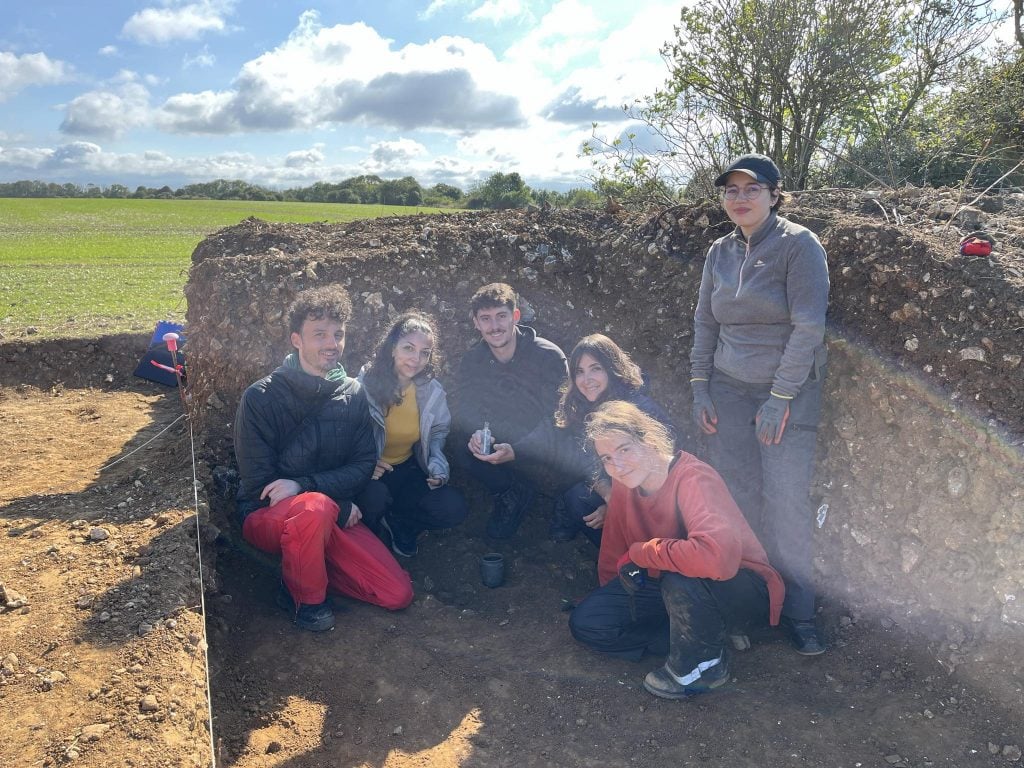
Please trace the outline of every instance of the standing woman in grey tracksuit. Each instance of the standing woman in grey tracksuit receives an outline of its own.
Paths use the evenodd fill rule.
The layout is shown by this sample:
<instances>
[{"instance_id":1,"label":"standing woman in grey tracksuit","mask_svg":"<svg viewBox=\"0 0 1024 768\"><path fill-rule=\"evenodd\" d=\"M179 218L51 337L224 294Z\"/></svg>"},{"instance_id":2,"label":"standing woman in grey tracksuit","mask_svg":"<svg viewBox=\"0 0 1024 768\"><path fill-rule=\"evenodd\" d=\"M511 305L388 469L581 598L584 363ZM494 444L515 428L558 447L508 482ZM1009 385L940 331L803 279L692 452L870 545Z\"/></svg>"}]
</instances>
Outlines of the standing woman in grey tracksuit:
<instances>
[{"instance_id":1,"label":"standing woman in grey tracksuit","mask_svg":"<svg viewBox=\"0 0 1024 768\"><path fill-rule=\"evenodd\" d=\"M363 367L358 377L367 397L373 429L377 458L370 482L355 500L367 525L379 535L388 534L392 550L402 557L413 557L417 551L417 537L422 531L454 527L465 519L468 509L461 492L448 486L449 464L442 450L452 422L445 391L435 377L439 359L436 325L430 316L414 309L400 315L379 343L370 362Z\"/></svg>"},{"instance_id":2,"label":"standing woman in grey tracksuit","mask_svg":"<svg viewBox=\"0 0 1024 768\"><path fill-rule=\"evenodd\" d=\"M738 157L715 182L723 189L723 208L737 228L711 245L705 264L695 313L691 368L694 419L708 438L710 462L720 474L786 583L783 621L799 654L818 655L826 649L815 623L812 555L813 531L809 495L826 360L824 334L829 288L826 254L814 233L778 215L783 200L780 171L773 161L764 155L751 154Z\"/></svg>"}]
</instances>

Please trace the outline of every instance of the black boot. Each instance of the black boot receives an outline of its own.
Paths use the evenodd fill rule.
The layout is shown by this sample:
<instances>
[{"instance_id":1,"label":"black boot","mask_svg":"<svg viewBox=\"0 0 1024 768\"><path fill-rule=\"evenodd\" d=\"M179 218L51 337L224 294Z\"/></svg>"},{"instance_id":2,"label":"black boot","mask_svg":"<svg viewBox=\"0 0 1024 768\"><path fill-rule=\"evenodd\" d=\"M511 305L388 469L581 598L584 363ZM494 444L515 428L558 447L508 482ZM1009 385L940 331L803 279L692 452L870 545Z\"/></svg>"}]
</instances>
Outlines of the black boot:
<instances>
[{"instance_id":1,"label":"black boot","mask_svg":"<svg viewBox=\"0 0 1024 768\"><path fill-rule=\"evenodd\" d=\"M534 497L534 490L520 483L514 483L509 489L494 496L493 510L486 527L486 533L488 537L496 539L504 539L512 537L518 529Z\"/></svg>"},{"instance_id":2,"label":"black boot","mask_svg":"<svg viewBox=\"0 0 1024 768\"><path fill-rule=\"evenodd\" d=\"M579 521L570 516L563 498L559 495L554 503L548 534L551 541L558 542L567 542L574 539L579 528Z\"/></svg>"}]
</instances>

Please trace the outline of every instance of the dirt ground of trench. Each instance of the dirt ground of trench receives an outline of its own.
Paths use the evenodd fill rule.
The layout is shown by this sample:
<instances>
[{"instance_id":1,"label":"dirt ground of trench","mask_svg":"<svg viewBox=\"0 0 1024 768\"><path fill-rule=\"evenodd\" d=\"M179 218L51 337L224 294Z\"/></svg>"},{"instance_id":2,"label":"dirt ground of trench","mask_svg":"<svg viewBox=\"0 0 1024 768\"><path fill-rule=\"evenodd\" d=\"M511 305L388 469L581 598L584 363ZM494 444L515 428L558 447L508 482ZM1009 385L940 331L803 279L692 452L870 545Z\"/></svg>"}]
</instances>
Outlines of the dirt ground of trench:
<instances>
[{"instance_id":1,"label":"dirt ground of trench","mask_svg":"<svg viewBox=\"0 0 1024 768\"><path fill-rule=\"evenodd\" d=\"M403 561L413 578L417 600L397 614L337 598L338 628L326 634L302 633L273 604L275 572L222 537L216 541L216 588L206 593L205 622L200 597L188 430L179 422L142 448L182 412L176 394L129 376L135 361L128 353L91 387L35 381L4 376L0 395L0 581L29 604L0 614L0 766L192 766L216 764L248 768L338 766L409 768L416 766L1005 766L1018 764L1024 733L1019 693L1012 699L958 671L952 675L924 654L924 644L894 628L859 620L824 596L821 617L831 648L822 658L801 658L774 632L755 638L752 649L732 655L732 682L714 694L684 702L662 702L642 691L641 680L661 659L630 663L600 658L573 644L562 600L580 597L595 585L595 551L584 541L552 545L545 537L549 501L541 500L515 539L498 547L482 538L487 504L471 492L472 519L446 536L426 535L416 558ZM495 547L506 556L507 582L495 590L480 585L478 557ZM213 739L207 729L205 645L208 640ZM19 357L28 370L33 353L30 344Z\"/></svg>"}]
</instances>

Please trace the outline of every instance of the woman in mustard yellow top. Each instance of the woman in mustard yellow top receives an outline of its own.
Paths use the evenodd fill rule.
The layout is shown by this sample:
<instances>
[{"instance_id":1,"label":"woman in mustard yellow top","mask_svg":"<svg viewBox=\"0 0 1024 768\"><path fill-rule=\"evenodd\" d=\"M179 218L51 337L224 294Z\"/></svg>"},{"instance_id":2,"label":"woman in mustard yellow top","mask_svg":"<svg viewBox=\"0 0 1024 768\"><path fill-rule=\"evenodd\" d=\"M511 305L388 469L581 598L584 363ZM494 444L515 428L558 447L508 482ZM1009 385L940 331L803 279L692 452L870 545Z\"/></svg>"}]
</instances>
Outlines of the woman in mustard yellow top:
<instances>
[{"instance_id":1,"label":"woman in mustard yellow top","mask_svg":"<svg viewBox=\"0 0 1024 768\"><path fill-rule=\"evenodd\" d=\"M423 530L451 528L464 520L469 509L461 492L447 486L450 467L442 449L452 422L445 391L435 377L438 358L436 324L430 316L412 309L400 315L378 345L370 362L361 369L358 379L366 392L373 424L378 457L371 481L356 501L366 523L380 535L388 533L394 553L410 558L417 553L417 537Z\"/></svg>"}]
</instances>

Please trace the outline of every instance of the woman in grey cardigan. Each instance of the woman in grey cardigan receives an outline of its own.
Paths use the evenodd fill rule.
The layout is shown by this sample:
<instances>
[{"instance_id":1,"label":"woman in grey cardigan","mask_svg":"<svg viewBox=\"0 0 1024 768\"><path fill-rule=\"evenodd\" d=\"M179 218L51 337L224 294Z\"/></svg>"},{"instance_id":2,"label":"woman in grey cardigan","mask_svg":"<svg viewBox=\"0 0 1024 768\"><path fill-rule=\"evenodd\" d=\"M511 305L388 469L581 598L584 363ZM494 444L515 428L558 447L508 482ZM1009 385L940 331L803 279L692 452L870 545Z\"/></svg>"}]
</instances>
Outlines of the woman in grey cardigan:
<instances>
[{"instance_id":1,"label":"woman in grey cardigan","mask_svg":"<svg viewBox=\"0 0 1024 768\"><path fill-rule=\"evenodd\" d=\"M783 200L780 171L773 161L764 155L750 154L737 158L715 182L723 191L723 208L737 228L711 245L704 267L695 315L691 367L694 421L708 437L710 463L719 472L787 585L782 619L799 654L818 655L826 649L815 624L812 555L813 531L809 495L826 360L824 334L829 288L826 254L814 233L777 215Z\"/></svg>"},{"instance_id":2,"label":"woman in grey cardigan","mask_svg":"<svg viewBox=\"0 0 1024 768\"><path fill-rule=\"evenodd\" d=\"M379 536L387 532L394 553L410 558L417 553L417 537L423 530L451 528L465 520L468 509L461 492L448 486L449 464L442 450L450 428L451 420L445 391L435 377L439 355L436 345L437 335L433 319L424 313L412 309L400 315L379 343L370 362L363 367L358 377L367 395L377 451L377 462L369 484L356 500L365 521Z\"/></svg>"}]
</instances>

